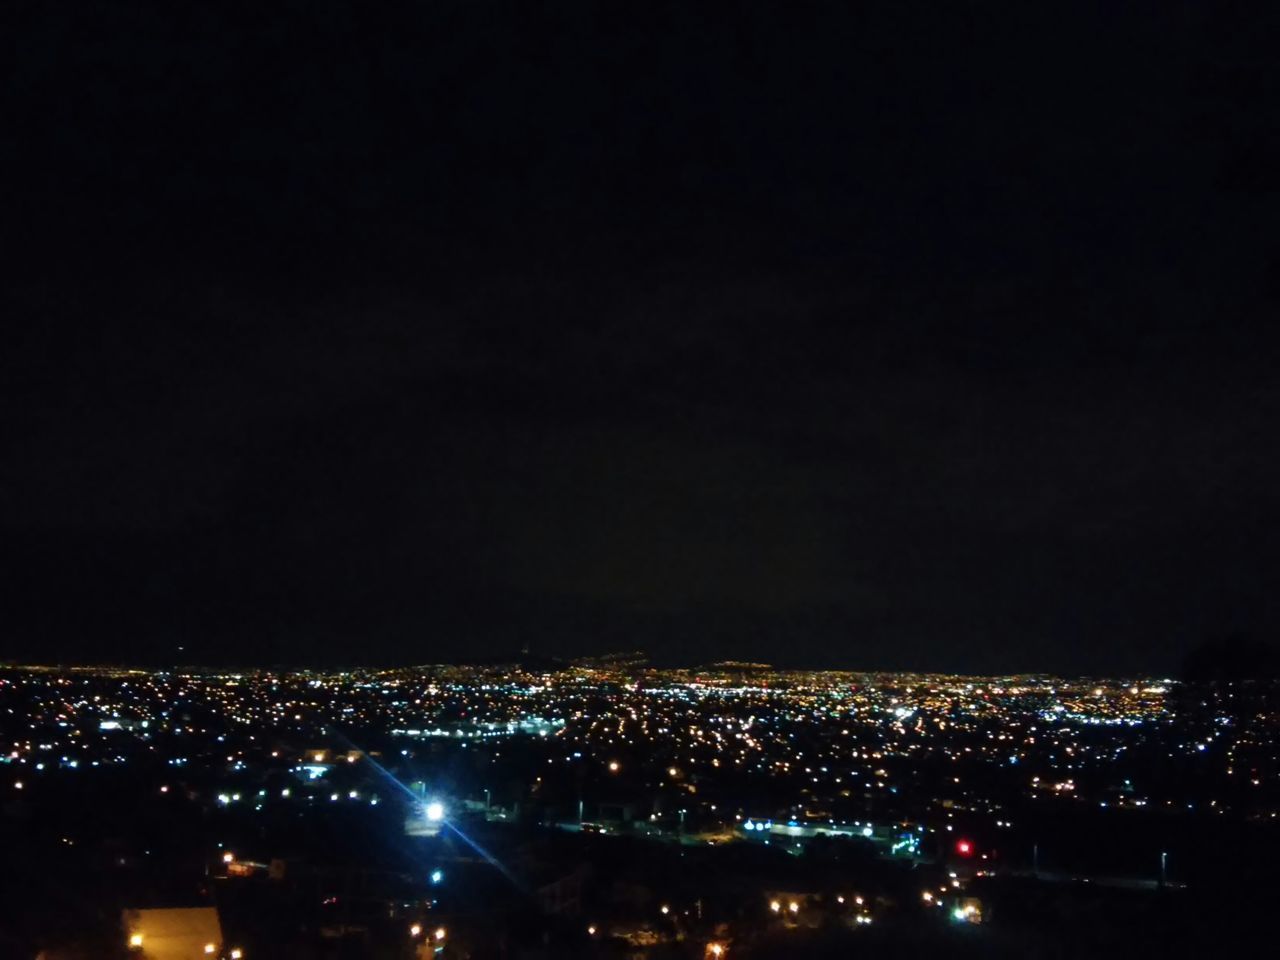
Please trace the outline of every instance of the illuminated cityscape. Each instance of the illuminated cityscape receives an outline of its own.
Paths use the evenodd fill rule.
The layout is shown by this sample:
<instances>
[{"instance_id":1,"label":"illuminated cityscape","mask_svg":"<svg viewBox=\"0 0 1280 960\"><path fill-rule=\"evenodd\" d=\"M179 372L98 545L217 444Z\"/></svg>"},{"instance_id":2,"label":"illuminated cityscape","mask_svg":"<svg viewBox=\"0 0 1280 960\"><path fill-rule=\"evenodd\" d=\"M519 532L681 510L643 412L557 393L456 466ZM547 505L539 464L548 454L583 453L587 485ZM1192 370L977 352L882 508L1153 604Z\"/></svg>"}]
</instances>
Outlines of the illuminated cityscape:
<instances>
[{"instance_id":1,"label":"illuminated cityscape","mask_svg":"<svg viewBox=\"0 0 1280 960\"><path fill-rule=\"evenodd\" d=\"M0 401L0 960L1250 960L1276 955L1280 877L1280 284L1274 235L1280 219L1279 4L787 0L53 1L2 2L4 202Z\"/></svg>"},{"instance_id":2,"label":"illuminated cityscape","mask_svg":"<svg viewBox=\"0 0 1280 960\"><path fill-rule=\"evenodd\" d=\"M1018 884L1186 899L1214 866L1197 837L1256 832L1280 816L1275 700L1271 685L1244 685L1211 702L1175 680L776 671L764 665L726 664L682 671L605 662L549 668L447 666L339 672L7 668L0 677L5 816L30 826L25 853L108 884L125 912L157 887L216 905L218 957L233 949L273 957L302 943L360 941L379 956L408 956L428 943L433 954L478 957L517 948L522 938L553 937L563 955L688 955L692 945L752 957L821 931L998 925ZM97 809L50 821L51 812L86 795ZM479 912L475 902L496 897L505 906ZM122 809L147 813L109 826ZM131 938L146 937L145 910Z\"/></svg>"}]
</instances>

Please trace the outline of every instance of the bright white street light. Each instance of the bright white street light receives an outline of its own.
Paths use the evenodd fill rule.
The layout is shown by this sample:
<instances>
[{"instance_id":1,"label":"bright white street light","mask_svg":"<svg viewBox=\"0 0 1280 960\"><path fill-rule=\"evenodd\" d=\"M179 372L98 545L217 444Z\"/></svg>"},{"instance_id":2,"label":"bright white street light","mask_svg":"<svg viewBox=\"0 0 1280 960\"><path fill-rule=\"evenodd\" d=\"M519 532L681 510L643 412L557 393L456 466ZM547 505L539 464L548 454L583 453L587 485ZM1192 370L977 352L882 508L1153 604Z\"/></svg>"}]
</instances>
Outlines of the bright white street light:
<instances>
[{"instance_id":1,"label":"bright white street light","mask_svg":"<svg viewBox=\"0 0 1280 960\"><path fill-rule=\"evenodd\" d=\"M445 812L443 804L437 801L434 801L426 805L426 817L428 821L435 822L443 821Z\"/></svg>"}]
</instances>

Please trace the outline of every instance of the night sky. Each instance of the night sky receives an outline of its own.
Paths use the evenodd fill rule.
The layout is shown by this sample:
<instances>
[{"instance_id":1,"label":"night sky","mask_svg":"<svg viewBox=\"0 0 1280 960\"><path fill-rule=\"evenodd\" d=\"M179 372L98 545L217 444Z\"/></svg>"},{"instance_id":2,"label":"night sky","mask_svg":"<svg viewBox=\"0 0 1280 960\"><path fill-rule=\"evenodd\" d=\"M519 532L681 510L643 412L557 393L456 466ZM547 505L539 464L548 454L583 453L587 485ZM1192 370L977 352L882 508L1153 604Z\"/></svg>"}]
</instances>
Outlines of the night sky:
<instances>
[{"instance_id":1,"label":"night sky","mask_svg":"<svg viewBox=\"0 0 1280 960\"><path fill-rule=\"evenodd\" d=\"M7 236L0 351L0 659L268 664L422 663L533 651L560 656L640 648L666 664L737 658L807 666L1087 672L1172 671L1194 644L1235 630L1270 639L1280 625L1280 330L1280 137L1273 4L1267 22L1207 3L587 3L580 0L4 3L0 154L10 158L0 230Z\"/></svg>"}]
</instances>

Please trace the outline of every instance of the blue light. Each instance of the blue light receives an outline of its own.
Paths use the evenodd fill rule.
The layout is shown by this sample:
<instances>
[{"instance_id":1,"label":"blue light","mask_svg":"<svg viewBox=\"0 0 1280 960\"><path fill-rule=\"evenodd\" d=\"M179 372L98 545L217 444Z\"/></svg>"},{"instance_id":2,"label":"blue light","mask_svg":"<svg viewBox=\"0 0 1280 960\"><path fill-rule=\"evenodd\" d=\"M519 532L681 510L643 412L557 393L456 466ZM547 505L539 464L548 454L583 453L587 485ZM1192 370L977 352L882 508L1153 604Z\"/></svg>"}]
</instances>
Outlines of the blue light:
<instances>
[{"instance_id":1,"label":"blue light","mask_svg":"<svg viewBox=\"0 0 1280 960\"><path fill-rule=\"evenodd\" d=\"M444 875L442 870L436 868L430 875L431 884L439 884L442 882Z\"/></svg>"}]
</instances>

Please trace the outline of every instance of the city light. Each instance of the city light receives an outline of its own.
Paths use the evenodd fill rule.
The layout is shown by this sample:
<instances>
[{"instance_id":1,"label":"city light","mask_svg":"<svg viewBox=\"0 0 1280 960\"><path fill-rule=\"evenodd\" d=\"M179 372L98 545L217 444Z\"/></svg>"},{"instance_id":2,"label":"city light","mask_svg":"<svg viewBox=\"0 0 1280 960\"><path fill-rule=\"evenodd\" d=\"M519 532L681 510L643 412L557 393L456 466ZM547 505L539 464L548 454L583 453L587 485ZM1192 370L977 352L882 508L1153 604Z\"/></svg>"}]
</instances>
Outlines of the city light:
<instances>
[{"instance_id":1,"label":"city light","mask_svg":"<svg viewBox=\"0 0 1280 960\"><path fill-rule=\"evenodd\" d=\"M1095 685L1013 678L770 674L756 677L675 674L629 685L610 674L506 675L429 668L425 671L220 677L132 674L83 680L41 675L0 686L0 703L14 702L43 723L30 733L17 726L0 760L31 789L55 777L88 779L91 764L164 763L144 789L157 810L207 823L215 847L200 833L195 849L218 874L290 873L286 859L259 866L238 858L271 857L268 834L273 818L342 815L361 831L385 810L396 785L408 800L402 824L378 817L377 827L424 837L448 832L500 870L516 855L502 829L478 826L520 816L514 800L525 790L551 804L572 796L551 826L576 845L579 833L644 833L643 843L760 849L767 844L800 858L793 869L745 894L741 924L763 902L777 927L819 926L837 917L846 929L874 923L897 929L897 899L869 876L852 893L822 893L803 876L807 851L840 837L886 860L885 870L913 871L934 861L938 879L915 886L923 912L959 922L957 903L978 903L967 895L972 867L1021 869L1022 844L987 845L988 836L1007 835L1016 797L1029 795L1051 817L1072 807L1166 806L1221 815L1278 816L1269 795L1245 808L1227 791L1179 799L1145 782L1139 760L1220 753L1225 776L1270 783L1259 762L1267 748L1244 740L1224 747L1233 730L1209 717L1189 736L1154 694L1117 684L1092 697ZM679 902L658 900L654 937L703 944L706 958L741 953L735 921L720 931L702 912L722 891L709 879L695 889L658 888ZM326 776L310 780L311 744L336 739L340 722L356 737L362 717L372 744L380 733L407 738L351 767L341 762L357 748L344 743L324 751ZM442 922L449 916L386 903L415 943L446 952L424 919ZM440 853L424 851L416 881L436 897L471 876L444 871ZM289 748L251 723L290 724L300 702L314 715ZM627 936L620 918L600 912L576 930L590 937ZM194 936L188 950L211 959L231 957L212 928ZM148 952L155 952L159 928L143 915L123 931L138 953L144 928ZM150 734L132 718L108 739L95 740L98 714L150 718ZM54 837L70 855L93 839L70 825ZM486 773L469 781L450 777L449 766L464 759ZM921 774L944 760L949 766L936 787L922 785ZM204 703L202 711L175 713L174 702ZM252 851L240 848L240 836L261 836ZM146 853L122 850L122 867ZM981 907L962 923L983 923ZM502 801L489 791L508 780ZM1009 757L1022 758L1012 778Z\"/></svg>"},{"instance_id":2,"label":"city light","mask_svg":"<svg viewBox=\"0 0 1280 960\"><path fill-rule=\"evenodd\" d=\"M137 949L142 947L144 942L144 935L139 932L131 934L129 941L130 947Z\"/></svg>"},{"instance_id":3,"label":"city light","mask_svg":"<svg viewBox=\"0 0 1280 960\"><path fill-rule=\"evenodd\" d=\"M434 939L437 941L443 941L446 937L446 927L440 926L434 932Z\"/></svg>"}]
</instances>

